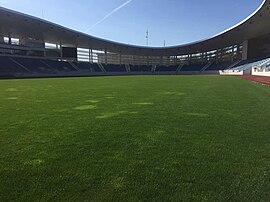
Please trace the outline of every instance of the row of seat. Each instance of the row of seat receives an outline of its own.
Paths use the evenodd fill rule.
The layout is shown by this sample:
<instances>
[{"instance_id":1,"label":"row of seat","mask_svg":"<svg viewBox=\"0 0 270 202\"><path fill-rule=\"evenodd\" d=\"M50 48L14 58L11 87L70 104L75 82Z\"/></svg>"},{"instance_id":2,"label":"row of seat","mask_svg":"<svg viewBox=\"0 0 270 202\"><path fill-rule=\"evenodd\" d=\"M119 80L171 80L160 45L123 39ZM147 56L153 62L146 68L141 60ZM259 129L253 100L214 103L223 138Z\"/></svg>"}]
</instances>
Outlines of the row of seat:
<instances>
[{"instance_id":1,"label":"row of seat","mask_svg":"<svg viewBox=\"0 0 270 202\"><path fill-rule=\"evenodd\" d=\"M102 64L100 65L95 63L83 62L71 62L43 59L24 58L18 57L12 57L0 56L0 74L25 73L45 73L70 72L76 71L97 72L160 72L197 71L201 71L208 64L200 64L180 65L168 66L131 65L127 65ZM222 70L227 68L231 63L227 62L222 63L213 63L205 70Z\"/></svg>"},{"instance_id":2,"label":"row of seat","mask_svg":"<svg viewBox=\"0 0 270 202\"><path fill-rule=\"evenodd\" d=\"M270 61L270 60L268 57L267 59L259 60L254 60L250 61L247 63L241 63L237 66L229 70L234 71L244 71L256 66L260 66L260 65L265 63L269 61Z\"/></svg>"}]
</instances>

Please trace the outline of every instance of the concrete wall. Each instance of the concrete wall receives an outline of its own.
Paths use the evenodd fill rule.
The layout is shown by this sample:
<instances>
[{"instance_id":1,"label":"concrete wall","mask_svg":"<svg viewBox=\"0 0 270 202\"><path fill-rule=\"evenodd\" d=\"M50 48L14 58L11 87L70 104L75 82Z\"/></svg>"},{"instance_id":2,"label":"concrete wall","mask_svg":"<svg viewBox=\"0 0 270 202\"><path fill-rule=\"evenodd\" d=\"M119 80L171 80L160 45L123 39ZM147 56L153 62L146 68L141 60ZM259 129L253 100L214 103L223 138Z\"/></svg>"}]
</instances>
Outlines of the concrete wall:
<instances>
[{"instance_id":1,"label":"concrete wall","mask_svg":"<svg viewBox=\"0 0 270 202\"><path fill-rule=\"evenodd\" d=\"M86 77L105 76L127 76L146 75L157 75L155 76L162 75L219 75L219 72L217 71L206 71L204 72L181 72L177 73L173 72L157 72L153 73L149 72L133 72L129 73L123 72L105 72L107 73L101 72L62 72L47 74L29 73L17 74L13 76L14 75L10 75L10 78L46 78L65 77Z\"/></svg>"},{"instance_id":2,"label":"concrete wall","mask_svg":"<svg viewBox=\"0 0 270 202\"><path fill-rule=\"evenodd\" d=\"M262 71L258 71L254 69L252 69L252 75L259 76L269 76L270 78L270 72L268 71L264 71L266 70Z\"/></svg>"},{"instance_id":3,"label":"concrete wall","mask_svg":"<svg viewBox=\"0 0 270 202\"><path fill-rule=\"evenodd\" d=\"M231 71L230 70L223 72L224 71L219 71L219 74L225 76L239 76L244 75L244 72L242 71Z\"/></svg>"},{"instance_id":4,"label":"concrete wall","mask_svg":"<svg viewBox=\"0 0 270 202\"><path fill-rule=\"evenodd\" d=\"M253 73L253 75L260 76L266 76L270 77L270 72L255 72L257 73Z\"/></svg>"},{"instance_id":5,"label":"concrete wall","mask_svg":"<svg viewBox=\"0 0 270 202\"><path fill-rule=\"evenodd\" d=\"M261 36L257 38L250 39L248 42L248 59L251 59L265 57L269 57L270 55L270 36L269 34L267 35ZM244 47L243 48L244 50Z\"/></svg>"},{"instance_id":6,"label":"concrete wall","mask_svg":"<svg viewBox=\"0 0 270 202\"><path fill-rule=\"evenodd\" d=\"M249 69L243 71L244 76L245 75L251 75L252 73L252 68Z\"/></svg>"}]
</instances>

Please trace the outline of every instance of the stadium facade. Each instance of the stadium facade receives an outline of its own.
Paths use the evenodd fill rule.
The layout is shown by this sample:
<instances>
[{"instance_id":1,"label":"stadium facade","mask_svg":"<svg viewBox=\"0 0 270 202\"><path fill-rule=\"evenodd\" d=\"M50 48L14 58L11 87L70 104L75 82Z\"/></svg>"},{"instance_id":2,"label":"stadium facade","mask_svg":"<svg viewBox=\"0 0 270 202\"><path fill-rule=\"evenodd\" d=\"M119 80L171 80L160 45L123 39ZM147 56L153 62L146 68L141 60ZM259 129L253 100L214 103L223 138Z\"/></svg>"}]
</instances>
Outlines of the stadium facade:
<instances>
[{"instance_id":1,"label":"stadium facade","mask_svg":"<svg viewBox=\"0 0 270 202\"><path fill-rule=\"evenodd\" d=\"M247 18L238 24L208 39L189 44L158 48L129 45L106 40L87 35L87 34L72 30L45 20L0 7L0 75L20 77L32 75L42 75L46 76L55 75L82 75L125 74L136 74L140 73L145 74L167 73L174 74L187 74L202 73L213 74L217 73L221 70L231 69L237 66L241 66L245 64L270 57L270 0L264 0L258 9Z\"/></svg>"}]
</instances>

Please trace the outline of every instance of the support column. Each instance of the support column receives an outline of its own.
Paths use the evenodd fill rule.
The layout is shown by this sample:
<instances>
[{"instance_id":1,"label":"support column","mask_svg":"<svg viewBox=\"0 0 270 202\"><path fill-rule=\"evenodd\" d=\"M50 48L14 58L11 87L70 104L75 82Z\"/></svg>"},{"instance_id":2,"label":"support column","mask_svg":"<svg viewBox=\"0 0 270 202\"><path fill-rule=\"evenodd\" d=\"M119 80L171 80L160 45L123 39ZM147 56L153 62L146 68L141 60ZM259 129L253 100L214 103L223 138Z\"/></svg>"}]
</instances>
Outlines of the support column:
<instances>
[{"instance_id":1,"label":"support column","mask_svg":"<svg viewBox=\"0 0 270 202\"><path fill-rule=\"evenodd\" d=\"M89 62L92 63L93 63L93 50L91 48L89 51Z\"/></svg>"},{"instance_id":2,"label":"support column","mask_svg":"<svg viewBox=\"0 0 270 202\"><path fill-rule=\"evenodd\" d=\"M11 36L9 32L8 40L8 44L11 44Z\"/></svg>"},{"instance_id":3,"label":"support column","mask_svg":"<svg viewBox=\"0 0 270 202\"><path fill-rule=\"evenodd\" d=\"M220 49L220 52L219 61L222 62L224 53L224 49L222 49L224 48Z\"/></svg>"},{"instance_id":4,"label":"support column","mask_svg":"<svg viewBox=\"0 0 270 202\"><path fill-rule=\"evenodd\" d=\"M237 58L238 60L242 60L242 56L241 51L242 46L238 44L237 47ZM241 47L241 48L240 49L240 47Z\"/></svg>"},{"instance_id":5,"label":"support column","mask_svg":"<svg viewBox=\"0 0 270 202\"><path fill-rule=\"evenodd\" d=\"M243 44L242 56L242 60L247 60L248 58L248 41L244 41Z\"/></svg>"},{"instance_id":6,"label":"support column","mask_svg":"<svg viewBox=\"0 0 270 202\"><path fill-rule=\"evenodd\" d=\"M190 53L188 56L188 63L190 66L192 58L191 54Z\"/></svg>"},{"instance_id":7,"label":"support column","mask_svg":"<svg viewBox=\"0 0 270 202\"><path fill-rule=\"evenodd\" d=\"M205 56L207 61L212 59L212 54L210 58L208 52L205 52L206 55Z\"/></svg>"},{"instance_id":8,"label":"support column","mask_svg":"<svg viewBox=\"0 0 270 202\"><path fill-rule=\"evenodd\" d=\"M108 58L107 57L107 50L103 51L105 52L105 64L107 65Z\"/></svg>"},{"instance_id":9,"label":"support column","mask_svg":"<svg viewBox=\"0 0 270 202\"><path fill-rule=\"evenodd\" d=\"M0 43L4 43L4 37L2 35L0 38Z\"/></svg>"},{"instance_id":10,"label":"support column","mask_svg":"<svg viewBox=\"0 0 270 202\"><path fill-rule=\"evenodd\" d=\"M235 61L234 60L234 56L235 50L234 52L235 46L233 46L232 48L232 52L231 55L232 53L231 58L231 62Z\"/></svg>"},{"instance_id":11,"label":"support column","mask_svg":"<svg viewBox=\"0 0 270 202\"><path fill-rule=\"evenodd\" d=\"M43 51L43 55L45 59L47 57L47 54L46 54L46 49L44 44L44 51ZM45 43L44 43L45 44Z\"/></svg>"},{"instance_id":12,"label":"support column","mask_svg":"<svg viewBox=\"0 0 270 202\"><path fill-rule=\"evenodd\" d=\"M216 65L219 61L220 53L220 49L217 49L216 56Z\"/></svg>"},{"instance_id":13,"label":"support column","mask_svg":"<svg viewBox=\"0 0 270 202\"><path fill-rule=\"evenodd\" d=\"M60 46L60 56L62 62L63 59L63 55L62 44L58 45Z\"/></svg>"},{"instance_id":14,"label":"support column","mask_svg":"<svg viewBox=\"0 0 270 202\"><path fill-rule=\"evenodd\" d=\"M91 62L91 49L89 47L88 52L89 62Z\"/></svg>"},{"instance_id":15,"label":"support column","mask_svg":"<svg viewBox=\"0 0 270 202\"><path fill-rule=\"evenodd\" d=\"M78 45L74 46L76 47L77 57L75 58L75 62L76 62L80 61L78 59Z\"/></svg>"},{"instance_id":16,"label":"support column","mask_svg":"<svg viewBox=\"0 0 270 202\"><path fill-rule=\"evenodd\" d=\"M200 55L201 64L203 65L205 62L205 53L203 51Z\"/></svg>"}]
</instances>

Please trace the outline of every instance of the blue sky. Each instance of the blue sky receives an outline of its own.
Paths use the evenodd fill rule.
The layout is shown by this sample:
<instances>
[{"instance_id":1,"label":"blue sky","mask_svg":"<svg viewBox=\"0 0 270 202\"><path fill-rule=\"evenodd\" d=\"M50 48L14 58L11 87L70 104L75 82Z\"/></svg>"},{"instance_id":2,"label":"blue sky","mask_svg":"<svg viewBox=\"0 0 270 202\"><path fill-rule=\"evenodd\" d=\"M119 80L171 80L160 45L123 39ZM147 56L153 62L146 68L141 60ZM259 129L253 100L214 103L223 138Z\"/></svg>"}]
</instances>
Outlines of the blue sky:
<instances>
[{"instance_id":1,"label":"blue sky","mask_svg":"<svg viewBox=\"0 0 270 202\"><path fill-rule=\"evenodd\" d=\"M38 0L0 0L0 6L8 8L22 12L51 21L76 30L84 32L90 28L118 7L126 3L123 7L99 24L93 27L88 33L97 37L124 43L138 45L145 45L146 41L145 37L147 28L149 31L149 46L163 46L165 40L167 46L183 44L192 42L210 37L230 27L243 20L259 7L263 0L128 0Z\"/></svg>"}]
</instances>

